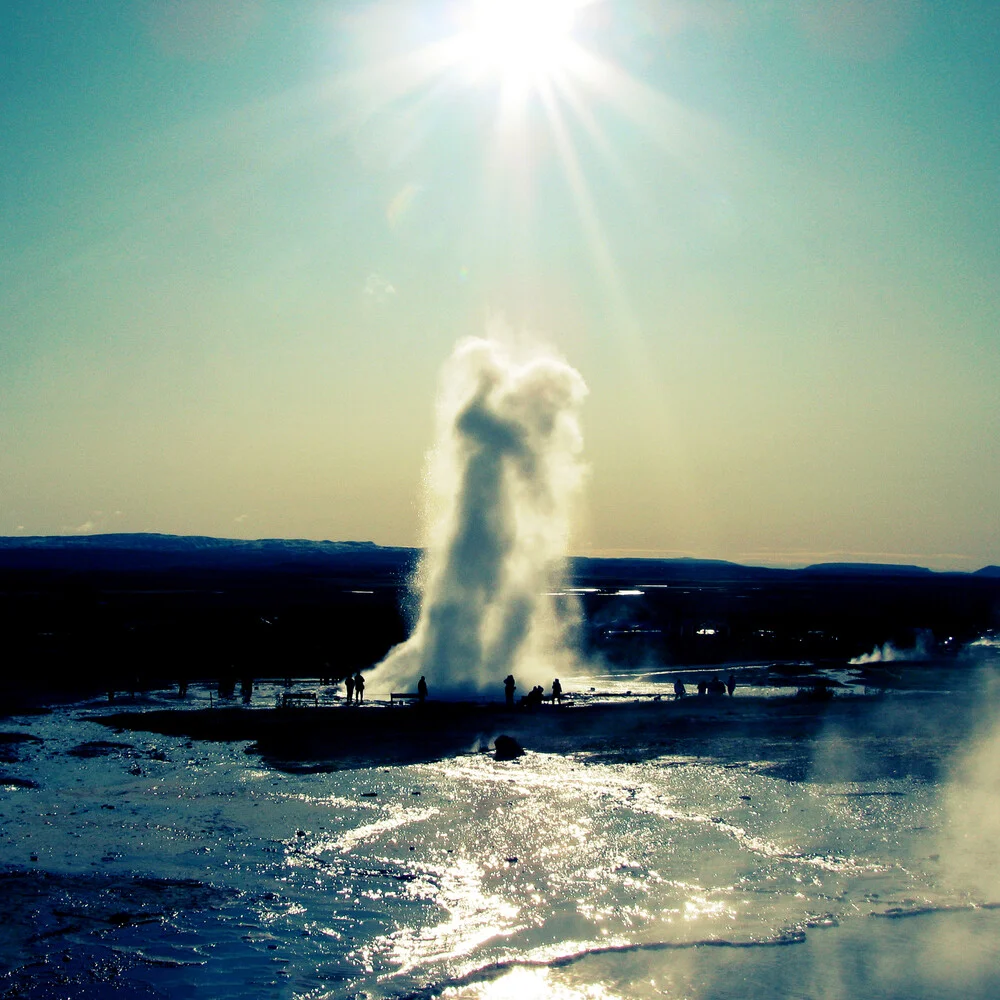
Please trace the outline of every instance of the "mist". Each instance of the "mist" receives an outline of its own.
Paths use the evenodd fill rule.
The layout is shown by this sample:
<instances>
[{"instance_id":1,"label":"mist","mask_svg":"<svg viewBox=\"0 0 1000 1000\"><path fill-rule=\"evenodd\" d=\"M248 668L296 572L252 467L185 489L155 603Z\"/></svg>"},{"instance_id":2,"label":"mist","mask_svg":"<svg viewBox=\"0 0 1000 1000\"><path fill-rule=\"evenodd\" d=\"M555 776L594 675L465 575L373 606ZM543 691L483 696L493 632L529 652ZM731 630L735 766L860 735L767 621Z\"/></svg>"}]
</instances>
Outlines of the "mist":
<instances>
[{"instance_id":1,"label":"mist","mask_svg":"<svg viewBox=\"0 0 1000 1000\"><path fill-rule=\"evenodd\" d=\"M574 509L585 472L579 413L588 389L579 373L548 349L508 344L497 339L469 338L458 343L442 372L437 403L435 444L426 458L423 557L413 584L419 600L419 614L411 638L393 649L372 675L373 685L410 691L424 674L434 696L502 692L504 676L512 672L521 694L535 684L548 685L574 658L572 636L577 613L568 598L551 596L562 578Z\"/></svg>"},{"instance_id":2,"label":"mist","mask_svg":"<svg viewBox=\"0 0 1000 1000\"><path fill-rule=\"evenodd\" d=\"M933 633L929 630L920 630L915 639L913 647L901 649L896 647L891 641L876 647L869 653L860 655L849 660L851 665L861 665L884 662L905 661L919 661L928 660L933 655L934 643Z\"/></svg>"}]
</instances>

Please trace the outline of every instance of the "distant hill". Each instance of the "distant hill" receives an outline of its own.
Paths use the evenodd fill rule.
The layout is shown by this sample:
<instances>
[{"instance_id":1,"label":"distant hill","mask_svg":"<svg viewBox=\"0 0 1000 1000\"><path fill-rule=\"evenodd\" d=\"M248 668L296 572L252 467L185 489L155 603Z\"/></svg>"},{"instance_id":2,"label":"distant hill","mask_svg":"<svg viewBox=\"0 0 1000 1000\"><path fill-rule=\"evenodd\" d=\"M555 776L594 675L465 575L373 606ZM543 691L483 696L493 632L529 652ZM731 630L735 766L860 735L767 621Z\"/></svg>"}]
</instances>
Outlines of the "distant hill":
<instances>
[{"instance_id":1,"label":"distant hill","mask_svg":"<svg viewBox=\"0 0 1000 1000\"><path fill-rule=\"evenodd\" d=\"M378 546L372 542L341 542L294 539L226 539L203 536L182 536L148 533L70 536L0 537L0 569L28 569L74 571L155 571L189 569L259 569L351 566L390 572L410 569L418 553L415 549Z\"/></svg>"},{"instance_id":2,"label":"distant hill","mask_svg":"<svg viewBox=\"0 0 1000 1000\"><path fill-rule=\"evenodd\" d=\"M855 563L822 563L808 566L801 571L806 574L815 575L823 574L828 575L900 576L929 575L934 571L927 568L909 565L895 564Z\"/></svg>"},{"instance_id":3,"label":"distant hill","mask_svg":"<svg viewBox=\"0 0 1000 1000\"><path fill-rule=\"evenodd\" d=\"M239 539L147 533L119 533L64 536L0 536L0 569L41 569L71 571L137 571L193 568L204 569L345 568L349 566L374 570L380 575L410 571L421 552L416 548L380 546L370 541L341 541L297 539ZM580 585L600 585L602 581L626 579L653 585L676 581L705 582L773 581L823 577L851 577L878 578L942 576L921 566L857 563L821 563L798 569L747 566L723 560L686 558L618 558L574 557L568 560L570 575ZM1000 566L987 566L971 576L1000 577Z\"/></svg>"},{"instance_id":4,"label":"distant hill","mask_svg":"<svg viewBox=\"0 0 1000 1000\"><path fill-rule=\"evenodd\" d=\"M93 550L110 549L136 551L182 552L212 550L308 552L312 551L375 550L381 547L370 541L352 541L340 542L293 539L233 539L208 536L182 536L158 533L111 533L105 534L58 536L0 536L0 549L32 549Z\"/></svg>"},{"instance_id":5,"label":"distant hill","mask_svg":"<svg viewBox=\"0 0 1000 1000\"><path fill-rule=\"evenodd\" d=\"M230 539L205 536L182 536L153 533L73 535L67 536L0 537L0 568L123 571L178 569L243 568L263 569L347 565L410 568L421 553L418 549L380 546L370 541L321 541L298 539ZM675 580L698 581L737 581L783 576L796 571L745 566L722 560L576 557L569 559L570 576L576 580L596 583L626 578L651 584Z\"/></svg>"},{"instance_id":6,"label":"distant hill","mask_svg":"<svg viewBox=\"0 0 1000 1000\"><path fill-rule=\"evenodd\" d=\"M704 582L735 582L765 579L771 580L786 577L797 571L765 567L750 567L723 560L704 560L687 557L670 559L652 558L622 558L574 557L568 560L571 577L579 584L599 584L603 581L629 579L637 585L648 584L664 584L673 581Z\"/></svg>"}]
</instances>

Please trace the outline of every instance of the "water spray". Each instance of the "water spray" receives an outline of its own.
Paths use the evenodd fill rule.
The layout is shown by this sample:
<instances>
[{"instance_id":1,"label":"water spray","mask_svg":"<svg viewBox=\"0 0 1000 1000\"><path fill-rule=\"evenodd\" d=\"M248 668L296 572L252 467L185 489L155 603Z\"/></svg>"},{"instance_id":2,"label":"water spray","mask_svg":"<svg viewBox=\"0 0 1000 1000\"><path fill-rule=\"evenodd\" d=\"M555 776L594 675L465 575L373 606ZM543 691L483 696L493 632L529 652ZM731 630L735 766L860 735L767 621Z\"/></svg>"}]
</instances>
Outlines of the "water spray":
<instances>
[{"instance_id":1,"label":"water spray","mask_svg":"<svg viewBox=\"0 0 1000 1000\"><path fill-rule=\"evenodd\" d=\"M506 674L513 673L522 691L564 673L573 656L569 635L576 621L575 607L551 594L562 580L573 510L584 475L579 410L588 389L578 372L548 350L517 350L496 340L475 338L461 341L444 367L438 400L436 439L427 461L424 553L414 583L420 602L419 616L411 638L391 651L371 678L378 687L410 688L424 674L434 694L456 696L501 690Z\"/></svg>"}]
</instances>

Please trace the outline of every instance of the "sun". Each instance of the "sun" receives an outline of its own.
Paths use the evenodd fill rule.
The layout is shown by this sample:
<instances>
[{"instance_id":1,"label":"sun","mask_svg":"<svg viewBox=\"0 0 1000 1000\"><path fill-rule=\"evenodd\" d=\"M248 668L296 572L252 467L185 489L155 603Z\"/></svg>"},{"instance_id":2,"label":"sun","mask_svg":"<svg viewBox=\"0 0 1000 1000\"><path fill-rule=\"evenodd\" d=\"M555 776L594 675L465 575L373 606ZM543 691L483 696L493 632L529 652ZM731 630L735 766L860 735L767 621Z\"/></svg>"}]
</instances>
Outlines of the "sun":
<instances>
[{"instance_id":1,"label":"sun","mask_svg":"<svg viewBox=\"0 0 1000 1000\"><path fill-rule=\"evenodd\" d=\"M576 13L582 4L582 0L476 0L468 12L467 27L461 37L467 68L476 76L486 75L497 76L505 83L527 85L540 82L556 74L564 67L572 47L571 36Z\"/></svg>"}]
</instances>

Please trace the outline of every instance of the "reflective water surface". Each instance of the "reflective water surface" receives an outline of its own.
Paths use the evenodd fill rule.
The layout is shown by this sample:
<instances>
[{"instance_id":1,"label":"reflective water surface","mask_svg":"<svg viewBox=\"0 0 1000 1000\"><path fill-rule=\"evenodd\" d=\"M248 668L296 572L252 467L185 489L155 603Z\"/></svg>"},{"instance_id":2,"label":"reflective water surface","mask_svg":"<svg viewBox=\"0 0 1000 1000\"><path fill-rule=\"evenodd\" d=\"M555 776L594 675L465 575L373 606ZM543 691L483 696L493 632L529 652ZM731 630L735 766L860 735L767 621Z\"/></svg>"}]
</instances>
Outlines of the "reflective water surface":
<instances>
[{"instance_id":1,"label":"reflective water surface","mask_svg":"<svg viewBox=\"0 0 1000 1000\"><path fill-rule=\"evenodd\" d=\"M0 796L0 898L6 917L0 935L0 996L102 996L559 998L759 996L992 996L1000 987L997 788L1000 741L985 712L974 713L962 733L934 725L932 703L887 699L876 708L882 717L898 710L905 724L878 731L830 727L805 743L708 734L694 754L648 753L629 759L603 753L532 753L509 763L475 751L430 764L304 773L267 767L242 744L223 744L108 730L90 719L100 708L77 706L6 721Z\"/></svg>"}]
</instances>

